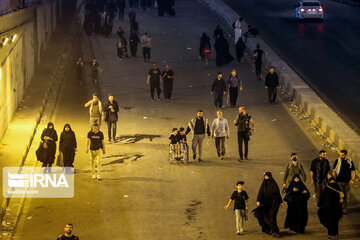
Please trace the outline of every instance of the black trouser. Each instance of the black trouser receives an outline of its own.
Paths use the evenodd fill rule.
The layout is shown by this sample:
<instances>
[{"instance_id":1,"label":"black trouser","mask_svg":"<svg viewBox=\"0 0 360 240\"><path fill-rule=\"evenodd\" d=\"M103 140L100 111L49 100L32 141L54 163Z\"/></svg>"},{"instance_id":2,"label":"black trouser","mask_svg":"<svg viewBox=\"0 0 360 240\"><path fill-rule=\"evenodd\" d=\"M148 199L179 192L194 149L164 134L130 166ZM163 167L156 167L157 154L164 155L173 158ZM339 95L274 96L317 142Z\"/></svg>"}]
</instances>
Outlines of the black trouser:
<instances>
[{"instance_id":1,"label":"black trouser","mask_svg":"<svg viewBox=\"0 0 360 240\"><path fill-rule=\"evenodd\" d=\"M151 50L150 52L151 49L147 47L143 47L143 57L145 62L147 58L149 62L151 55Z\"/></svg>"},{"instance_id":2,"label":"black trouser","mask_svg":"<svg viewBox=\"0 0 360 240\"><path fill-rule=\"evenodd\" d=\"M164 79L163 89L164 91L164 95L165 99L170 99L172 95L173 84L173 80L171 79Z\"/></svg>"},{"instance_id":3,"label":"black trouser","mask_svg":"<svg viewBox=\"0 0 360 240\"><path fill-rule=\"evenodd\" d=\"M230 102L231 106L236 106L236 104L238 96L238 87L230 87L229 94L230 94L229 99L230 97Z\"/></svg>"},{"instance_id":4,"label":"black trouser","mask_svg":"<svg viewBox=\"0 0 360 240\"><path fill-rule=\"evenodd\" d=\"M124 8L120 8L119 6L119 20L123 20L124 18Z\"/></svg>"},{"instance_id":5,"label":"black trouser","mask_svg":"<svg viewBox=\"0 0 360 240\"><path fill-rule=\"evenodd\" d=\"M73 167L74 158L75 156L75 150L73 149L64 149L62 150L63 158L64 167Z\"/></svg>"},{"instance_id":6,"label":"black trouser","mask_svg":"<svg viewBox=\"0 0 360 240\"><path fill-rule=\"evenodd\" d=\"M256 76L258 76L258 78L261 74L262 62L255 62L255 68Z\"/></svg>"},{"instance_id":7,"label":"black trouser","mask_svg":"<svg viewBox=\"0 0 360 240\"><path fill-rule=\"evenodd\" d=\"M154 80L150 80L150 87L151 99L154 100L154 92L156 88L158 99L160 99L160 95L161 91L160 88L160 84L159 80L155 81Z\"/></svg>"},{"instance_id":8,"label":"black trouser","mask_svg":"<svg viewBox=\"0 0 360 240\"><path fill-rule=\"evenodd\" d=\"M137 44L135 43L130 43L130 48L131 56L136 57L137 49Z\"/></svg>"},{"instance_id":9,"label":"black trouser","mask_svg":"<svg viewBox=\"0 0 360 240\"><path fill-rule=\"evenodd\" d=\"M267 90L269 103L274 103L276 99L277 95L277 87L268 87L268 89Z\"/></svg>"},{"instance_id":10,"label":"black trouser","mask_svg":"<svg viewBox=\"0 0 360 240\"><path fill-rule=\"evenodd\" d=\"M217 152L218 157L223 156L225 156L225 137L215 137L215 144Z\"/></svg>"},{"instance_id":11,"label":"black trouser","mask_svg":"<svg viewBox=\"0 0 360 240\"><path fill-rule=\"evenodd\" d=\"M113 140L116 140L117 125L117 121L107 121L108 129L108 137L110 141L111 139L111 135L113 138Z\"/></svg>"},{"instance_id":12,"label":"black trouser","mask_svg":"<svg viewBox=\"0 0 360 240\"><path fill-rule=\"evenodd\" d=\"M222 108L223 104L223 91L219 90L215 90L214 93L214 103L215 107L217 107Z\"/></svg>"},{"instance_id":13,"label":"black trouser","mask_svg":"<svg viewBox=\"0 0 360 240\"><path fill-rule=\"evenodd\" d=\"M245 151L245 158L249 157L248 156L248 143L250 139L249 138L246 131L238 131L237 135L238 137L238 142L239 154L240 158L243 158L243 149L242 147L244 141Z\"/></svg>"}]
</instances>

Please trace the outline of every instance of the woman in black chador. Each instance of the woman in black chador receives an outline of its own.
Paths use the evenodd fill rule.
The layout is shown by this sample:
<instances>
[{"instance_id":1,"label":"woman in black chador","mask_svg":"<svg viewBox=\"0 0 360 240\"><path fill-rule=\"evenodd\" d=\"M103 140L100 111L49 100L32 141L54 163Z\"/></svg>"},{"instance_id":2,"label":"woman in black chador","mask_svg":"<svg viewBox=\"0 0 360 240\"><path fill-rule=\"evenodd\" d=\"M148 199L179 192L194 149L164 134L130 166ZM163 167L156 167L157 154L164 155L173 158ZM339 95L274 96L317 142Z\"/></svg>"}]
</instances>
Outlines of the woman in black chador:
<instances>
[{"instance_id":1,"label":"woman in black chador","mask_svg":"<svg viewBox=\"0 0 360 240\"><path fill-rule=\"evenodd\" d=\"M200 44L199 51L201 59L204 60L204 53L203 51L205 47L207 47L211 46L210 41L210 39L206 33L204 32L201 37L200 40Z\"/></svg>"},{"instance_id":2,"label":"woman in black chador","mask_svg":"<svg viewBox=\"0 0 360 240\"><path fill-rule=\"evenodd\" d=\"M260 206L260 217L258 220L262 228L262 231L268 234L272 234L275 236L279 236L279 229L277 223L277 215L279 208L282 203L282 199L279 188L276 182L273 178L271 172L265 172L264 179L259 191L257 198L257 205Z\"/></svg>"},{"instance_id":3,"label":"woman in black chador","mask_svg":"<svg viewBox=\"0 0 360 240\"><path fill-rule=\"evenodd\" d=\"M288 204L286 220L285 221L285 228L288 228L293 231L297 233L305 233L305 228L307 224L308 218L308 213L307 204L310 194L308 190L298 174L295 174L287 189L286 195L284 199Z\"/></svg>"},{"instance_id":4,"label":"woman in black chador","mask_svg":"<svg viewBox=\"0 0 360 240\"><path fill-rule=\"evenodd\" d=\"M234 60L234 59L229 52L229 44L228 42L223 35L220 35L217 39L214 45L214 47L216 51L216 65L219 67L227 64Z\"/></svg>"},{"instance_id":5,"label":"woman in black chador","mask_svg":"<svg viewBox=\"0 0 360 240\"><path fill-rule=\"evenodd\" d=\"M343 193L342 193L340 188L333 177L329 178L329 182L321 194L319 199L318 208L318 216L321 224L325 226L328 230L328 237L331 239L336 239L338 235L338 226L339 222L343 215L342 212Z\"/></svg>"},{"instance_id":6,"label":"woman in black chador","mask_svg":"<svg viewBox=\"0 0 360 240\"><path fill-rule=\"evenodd\" d=\"M60 136L60 139L59 150L63 155L64 168L65 167L74 167L73 165L75 154L77 148L77 144L75 134L72 130L70 125L69 124L65 124L63 131Z\"/></svg>"},{"instance_id":7,"label":"woman in black chador","mask_svg":"<svg viewBox=\"0 0 360 240\"><path fill-rule=\"evenodd\" d=\"M48 127L44 129L42 133L41 138L42 141L47 143L49 157L47 162L43 162L43 167L47 167L45 168L45 172L47 169L50 173L51 172L51 168L50 168L54 162L55 158L56 150L56 143L58 139L57 133L55 129L54 128L54 124L51 122L49 122L47 126Z\"/></svg>"}]
</instances>

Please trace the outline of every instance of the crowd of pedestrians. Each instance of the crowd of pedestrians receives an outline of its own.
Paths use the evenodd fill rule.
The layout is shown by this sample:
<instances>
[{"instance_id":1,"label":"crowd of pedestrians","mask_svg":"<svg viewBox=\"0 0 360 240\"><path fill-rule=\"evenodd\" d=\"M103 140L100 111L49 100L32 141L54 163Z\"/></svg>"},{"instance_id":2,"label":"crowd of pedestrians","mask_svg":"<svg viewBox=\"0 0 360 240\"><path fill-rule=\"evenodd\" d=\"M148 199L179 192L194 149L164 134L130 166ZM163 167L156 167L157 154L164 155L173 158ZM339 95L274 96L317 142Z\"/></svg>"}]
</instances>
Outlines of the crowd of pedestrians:
<instances>
[{"instance_id":1,"label":"crowd of pedestrians","mask_svg":"<svg viewBox=\"0 0 360 240\"><path fill-rule=\"evenodd\" d=\"M283 183L283 197L278 185L271 172L265 172L256 200L257 207L251 212L257 219L262 231L275 237L282 237L277 221L277 214L284 200L287 204L287 212L284 227L298 233L305 233L308 217L308 201L310 197L310 192L306 186L306 175L303 165L298 161L297 153L292 153L284 172ZM328 230L328 235L330 239L338 238L338 223L343 214L347 213L350 188L354 182L355 174L355 169L353 161L347 157L347 150L342 150L332 169L326 157L326 152L321 150L317 158L312 161L310 171L310 181L316 196L317 204L317 213L320 221ZM205 138L214 139L217 156L219 160L224 160L226 151L225 142L230 136L229 122L224 116L222 109L224 105L223 98L227 94L231 106L236 108L239 91L243 91L243 83L235 69L225 80L221 71L211 85L217 116L210 125L208 119L204 117L204 110L198 110L195 117L189 121L187 128L173 128L169 137L171 146L184 145L188 153L187 134L192 133L191 143L192 157L193 161L203 162L203 145ZM102 104L97 93L93 93L93 99L89 101L84 106L89 109L89 120L90 130L87 135L86 151L90 156L90 165L93 179L101 180L101 163L106 146L103 132L99 130L103 121L107 122L108 134L108 142L116 142L119 105L112 94L109 94L107 102ZM124 20L126 0L117 0L104 4L87 6L84 22L84 29L87 34L96 33L101 33L107 36L112 32L112 23L116 11L119 15L119 20ZM157 95L156 101L161 99L161 84L163 84L164 101L170 101L173 89L174 72L168 64L163 71L154 63L148 72L146 84L149 85L151 101L155 101L155 90ZM238 161L249 160L249 143L251 135L255 132L255 124L251 115L246 113L245 106L240 106L233 123L236 128L239 156ZM245 222L248 217L250 195L244 190L245 181L238 181L225 209L228 209L233 201L236 224L236 234L245 234ZM58 137L53 123L49 122L41 136L42 141L36 153L38 160L43 163L44 172L51 172L51 166L55 162ZM129 13L130 27L130 34L129 39L131 56L136 57L138 45L141 43L144 62L150 62L152 36L145 31L139 39L138 25L135 12L132 8ZM77 149L76 136L69 123L65 125L60 135L59 152L63 159L63 167L74 167L74 160ZM213 36L217 67L225 65L234 60L229 51L229 45L220 26L216 26ZM275 103L279 86L279 79L274 67L270 67L269 72L265 78L265 86L267 90L269 103ZM236 57L238 62L242 63L245 46L242 30L242 17L233 23L236 48ZM117 32L116 46L118 58L128 57L127 52L127 42L124 30L120 26ZM210 37L204 32L201 37L199 52L199 57L207 63L211 53ZM253 58L257 79L261 80L262 65L265 55L263 51L258 44L253 53ZM149 0L128 0L129 6L136 9L140 7L144 10L155 5L155 1ZM92 78L94 83L98 83L98 73L102 71L95 57L91 63ZM64 235L59 236L58 240L69 239L78 239L72 232L72 224L66 224ZM78 81L82 82L84 71L84 61L79 57L76 63ZM167 11L170 16L173 3L169 6L160 5L166 1L156 1L159 5L159 17ZM256 34L249 27L247 34Z\"/></svg>"}]
</instances>

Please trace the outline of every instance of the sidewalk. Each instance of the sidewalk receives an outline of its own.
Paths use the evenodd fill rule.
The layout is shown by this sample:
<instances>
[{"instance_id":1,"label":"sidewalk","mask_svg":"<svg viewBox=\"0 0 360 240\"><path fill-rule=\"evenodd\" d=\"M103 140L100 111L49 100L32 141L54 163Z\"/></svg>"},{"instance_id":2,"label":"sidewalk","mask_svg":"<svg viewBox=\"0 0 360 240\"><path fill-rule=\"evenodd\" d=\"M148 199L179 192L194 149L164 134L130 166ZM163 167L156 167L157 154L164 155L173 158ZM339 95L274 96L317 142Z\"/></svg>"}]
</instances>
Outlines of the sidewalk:
<instances>
[{"instance_id":1,"label":"sidewalk","mask_svg":"<svg viewBox=\"0 0 360 240\"><path fill-rule=\"evenodd\" d=\"M157 63L161 70L167 62L175 73L173 102L150 102L149 90L145 84L147 73L152 65L143 62L140 48L136 59L131 58L120 61L116 58L115 34L108 38L100 36L85 37L82 47L85 61L89 61L94 54L102 69L99 87L94 86L88 73L85 87L79 87L74 80L74 72L69 73L54 115L55 129L60 133L65 122L69 122L76 133L78 142L78 151L75 161L76 172L75 185L75 197L71 199L27 199L18 226L15 239L33 240L35 235L45 239L53 239L61 233L65 223L70 222L74 223L74 233L82 239L102 239L143 240L232 239L236 238L233 211L223 209L238 180L244 180L250 197L250 209L255 208L256 195L261 182L263 172L271 170L279 185L290 153L297 152L307 171L321 144L321 139L306 129L307 125L300 123L289 114L288 105L283 98L281 104L267 105L263 82L256 81L252 67L248 62L241 65L232 62L228 67L216 68L213 55L208 67L198 60L198 46L201 33L206 31L211 37L214 27L222 22L206 8L191 0L176 1L177 17L156 17L156 10L136 11L141 31L149 31L153 37L152 62ZM234 67L243 79L244 92L240 94L238 103L247 107L247 111L253 116L256 126L256 132L250 142L250 160L239 163L238 158L235 126L231 125L231 137L226 143L227 153L224 162L217 159L213 140L205 140L204 153L204 163L193 162L186 166L168 165L168 135L173 127L185 127L198 109L203 109L210 123L216 116L210 91L211 84L219 70L227 76ZM103 182L91 180L88 157L85 153L86 134L88 130L88 110L83 107L94 91L100 92L102 102L106 101L108 93L113 93L120 106L118 129L119 143L106 144L107 152L103 160ZM309 204L309 219L307 239L326 239L326 233L323 227L319 228L312 197ZM340 234L354 240L359 233L358 224L350 221L359 217L359 213L353 213L342 220ZM262 233L254 218L250 216L246 224L247 234L242 239L268 239ZM224 116L231 123L238 109L224 108ZM127 19L120 23L115 17L114 31L121 23L128 37L129 23ZM286 211L284 206L279 213L278 226L282 229ZM295 239L305 239L304 236L297 236L285 233ZM336 156L329 151L329 159L334 160ZM101 129L106 137L107 128L103 125ZM355 200L351 206L359 207Z\"/></svg>"}]
</instances>

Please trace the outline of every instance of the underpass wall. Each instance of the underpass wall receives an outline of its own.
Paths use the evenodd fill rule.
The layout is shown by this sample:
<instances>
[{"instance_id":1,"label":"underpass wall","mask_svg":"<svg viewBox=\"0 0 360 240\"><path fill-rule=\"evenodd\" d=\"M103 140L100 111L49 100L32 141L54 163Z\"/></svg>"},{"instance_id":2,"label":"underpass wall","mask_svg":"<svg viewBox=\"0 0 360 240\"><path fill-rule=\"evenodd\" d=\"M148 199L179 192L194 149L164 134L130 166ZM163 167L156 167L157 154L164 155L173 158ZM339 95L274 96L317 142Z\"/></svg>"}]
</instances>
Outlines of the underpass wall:
<instances>
[{"instance_id":1,"label":"underpass wall","mask_svg":"<svg viewBox=\"0 0 360 240\"><path fill-rule=\"evenodd\" d=\"M41 56L48 45L52 34L56 28L58 16L61 16L61 0L48 1L44 4L23 9L19 11L0 16L0 44L7 38L6 44L0 48L0 141L5 133L17 107L23 98L25 90L29 85L33 77L36 64L40 62Z\"/></svg>"},{"instance_id":2,"label":"underpass wall","mask_svg":"<svg viewBox=\"0 0 360 240\"><path fill-rule=\"evenodd\" d=\"M325 140L328 145L334 146L334 149L338 152L343 149L347 149L350 157L353 159L357 168L357 176L360 177L360 136L343 121L302 79L264 40L259 37L254 38L248 38L246 44L247 50L251 52L256 49L256 45L258 42L266 53L264 65L266 72L270 66L274 66L279 75L282 89L287 92L289 96L293 99L299 108L311 122L315 129ZM221 0L197 0L206 5L221 17L226 23L228 27L232 29L232 23L241 17ZM247 23L243 20L243 33L247 32Z\"/></svg>"}]
</instances>

